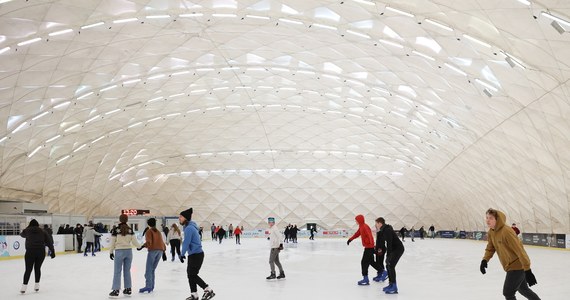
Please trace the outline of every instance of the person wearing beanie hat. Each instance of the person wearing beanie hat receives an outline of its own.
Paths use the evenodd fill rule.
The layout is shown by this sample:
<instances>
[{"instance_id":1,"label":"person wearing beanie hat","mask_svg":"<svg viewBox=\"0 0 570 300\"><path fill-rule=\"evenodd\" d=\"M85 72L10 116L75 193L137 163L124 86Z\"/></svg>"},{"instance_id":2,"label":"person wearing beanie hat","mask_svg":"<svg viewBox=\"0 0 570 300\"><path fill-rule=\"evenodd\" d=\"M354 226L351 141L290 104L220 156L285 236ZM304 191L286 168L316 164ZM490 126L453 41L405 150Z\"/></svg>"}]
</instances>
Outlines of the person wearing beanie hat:
<instances>
[{"instance_id":1,"label":"person wearing beanie hat","mask_svg":"<svg viewBox=\"0 0 570 300\"><path fill-rule=\"evenodd\" d=\"M202 300L208 300L214 297L215 295L214 291L204 281L198 274L203 263L204 255L200 238L197 224L191 220L193 210L190 207L189 209L181 212L179 218L180 225L183 225L184 236L181 254L183 258L188 251L187 266L187 274L191 292L191 296L186 299L189 300L198 300L197 286L200 286L204 291L202 298Z\"/></svg>"},{"instance_id":2,"label":"person wearing beanie hat","mask_svg":"<svg viewBox=\"0 0 570 300\"><path fill-rule=\"evenodd\" d=\"M138 289L140 293L148 292L149 293L154 290L155 280L155 271L159 262L161 257L165 251L166 247L161 234L156 227L156 218L150 218L147 220L147 224L149 227L145 234L145 243L142 245L148 249L146 264L145 275L145 287ZM164 255L164 261L166 258Z\"/></svg>"},{"instance_id":3,"label":"person wearing beanie hat","mask_svg":"<svg viewBox=\"0 0 570 300\"><path fill-rule=\"evenodd\" d=\"M86 245L84 251L84 256L88 256L88 250L91 249L92 255L92 256L96 256L95 253L95 237L97 236L101 236L102 234L96 231L95 230L93 226L93 222L89 220L88 226L85 227L83 233L83 240L85 241Z\"/></svg>"},{"instance_id":4,"label":"person wearing beanie hat","mask_svg":"<svg viewBox=\"0 0 570 300\"><path fill-rule=\"evenodd\" d=\"M123 273L124 281L124 286L123 295L132 295L131 266L133 257L132 246L139 247L140 245L131 227L127 224L128 216L122 213L119 218L120 224L111 231L111 243L109 249L110 255L110 259L114 261L114 274L112 284L112 290L109 296L112 297L118 297L121 286L121 272Z\"/></svg>"},{"instance_id":5,"label":"person wearing beanie hat","mask_svg":"<svg viewBox=\"0 0 570 300\"><path fill-rule=\"evenodd\" d=\"M269 256L270 272L271 270L270 276L266 277L267 280L278 279L285 279L285 274L279 259L279 254L282 249L283 251L283 245L282 243L283 237L279 230L275 225L275 218L269 216L268 220L269 230L269 236L268 238L270 242L270 258ZM279 269L279 275L276 277L275 266L276 264Z\"/></svg>"},{"instance_id":6,"label":"person wearing beanie hat","mask_svg":"<svg viewBox=\"0 0 570 300\"><path fill-rule=\"evenodd\" d=\"M24 258L25 258L25 270L23 282L20 292L25 294L31 274L33 268L35 272L35 285L34 290L39 292L39 284L41 276L41 267L46 255L45 250L46 245L49 249L51 259L55 258L55 252L53 244L53 240L49 237L48 233L39 227L39 223L34 218L30 222L28 227L23 230L20 236L26 239L25 246L26 250Z\"/></svg>"}]
</instances>

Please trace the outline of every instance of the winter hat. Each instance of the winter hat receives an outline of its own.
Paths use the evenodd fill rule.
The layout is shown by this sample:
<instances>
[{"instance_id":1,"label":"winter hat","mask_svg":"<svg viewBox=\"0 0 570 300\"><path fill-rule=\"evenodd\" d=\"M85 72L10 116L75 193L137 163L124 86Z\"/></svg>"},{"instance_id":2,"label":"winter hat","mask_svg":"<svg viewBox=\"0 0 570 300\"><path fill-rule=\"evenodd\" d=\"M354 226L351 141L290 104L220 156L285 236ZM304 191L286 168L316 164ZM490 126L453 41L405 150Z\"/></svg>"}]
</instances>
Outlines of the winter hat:
<instances>
[{"instance_id":1,"label":"winter hat","mask_svg":"<svg viewBox=\"0 0 570 300\"><path fill-rule=\"evenodd\" d=\"M268 223L275 223L275 218L273 217L269 217L268 219Z\"/></svg>"},{"instance_id":2,"label":"winter hat","mask_svg":"<svg viewBox=\"0 0 570 300\"><path fill-rule=\"evenodd\" d=\"M186 220L190 221L192 218L193 208L190 208L184 211L180 212L180 215L184 217Z\"/></svg>"},{"instance_id":3,"label":"winter hat","mask_svg":"<svg viewBox=\"0 0 570 300\"><path fill-rule=\"evenodd\" d=\"M154 218L149 218L147 221L147 225L149 225L151 227L156 227L156 219Z\"/></svg>"},{"instance_id":4,"label":"winter hat","mask_svg":"<svg viewBox=\"0 0 570 300\"><path fill-rule=\"evenodd\" d=\"M128 216L125 214L121 214L119 218L119 221L122 223L127 223L128 219Z\"/></svg>"},{"instance_id":5,"label":"winter hat","mask_svg":"<svg viewBox=\"0 0 570 300\"><path fill-rule=\"evenodd\" d=\"M33 219L32 219L29 224L30 227L39 227L39 224L37 220Z\"/></svg>"}]
</instances>

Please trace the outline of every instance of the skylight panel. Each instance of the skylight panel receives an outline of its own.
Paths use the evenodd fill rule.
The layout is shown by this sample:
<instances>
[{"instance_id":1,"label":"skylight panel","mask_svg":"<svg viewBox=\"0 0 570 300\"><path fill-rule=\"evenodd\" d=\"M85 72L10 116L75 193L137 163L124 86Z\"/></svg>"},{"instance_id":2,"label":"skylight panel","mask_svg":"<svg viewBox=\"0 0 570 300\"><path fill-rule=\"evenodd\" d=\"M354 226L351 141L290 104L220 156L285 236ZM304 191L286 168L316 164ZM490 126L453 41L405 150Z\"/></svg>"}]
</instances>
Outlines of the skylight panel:
<instances>
[{"instance_id":1,"label":"skylight panel","mask_svg":"<svg viewBox=\"0 0 570 300\"><path fill-rule=\"evenodd\" d=\"M393 30L389 27L388 26L384 26L384 28L382 32L389 37L395 39L402 41L404 40Z\"/></svg>"},{"instance_id":2,"label":"skylight panel","mask_svg":"<svg viewBox=\"0 0 570 300\"><path fill-rule=\"evenodd\" d=\"M318 18L330 20L337 22L340 21L340 15L337 14L333 11L325 7L319 7L315 9L315 15L314 13L315 18Z\"/></svg>"},{"instance_id":3,"label":"skylight panel","mask_svg":"<svg viewBox=\"0 0 570 300\"><path fill-rule=\"evenodd\" d=\"M296 15L299 14L296 10L284 4L282 4L281 11L282 12L286 14Z\"/></svg>"},{"instance_id":4,"label":"skylight panel","mask_svg":"<svg viewBox=\"0 0 570 300\"><path fill-rule=\"evenodd\" d=\"M442 48L435 40L425 37L417 37L416 40L416 44L424 46L430 49L436 53L438 53L440 52Z\"/></svg>"}]
</instances>

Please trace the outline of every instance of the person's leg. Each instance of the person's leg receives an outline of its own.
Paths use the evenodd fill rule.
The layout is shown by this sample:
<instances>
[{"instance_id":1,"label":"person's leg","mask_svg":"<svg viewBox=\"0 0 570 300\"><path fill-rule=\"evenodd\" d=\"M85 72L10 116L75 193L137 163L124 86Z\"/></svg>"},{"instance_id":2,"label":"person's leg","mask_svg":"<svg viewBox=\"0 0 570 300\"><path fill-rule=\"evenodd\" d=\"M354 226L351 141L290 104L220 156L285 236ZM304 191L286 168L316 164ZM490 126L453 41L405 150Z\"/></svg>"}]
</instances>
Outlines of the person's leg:
<instances>
[{"instance_id":1,"label":"person's leg","mask_svg":"<svg viewBox=\"0 0 570 300\"><path fill-rule=\"evenodd\" d=\"M269 261L271 274L275 274L275 261L277 254L278 249L276 248L272 248L270 252L270 254Z\"/></svg>"},{"instance_id":2,"label":"person's leg","mask_svg":"<svg viewBox=\"0 0 570 300\"><path fill-rule=\"evenodd\" d=\"M35 281L35 283L39 283L41 278L41 267L45 258L46 255L45 250L41 249L43 250L38 251L36 254L34 261Z\"/></svg>"},{"instance_id":3,"label":"person's leg","mask_svg":"<svg viewBox=\"0 0 570 300\"><path fill-rule=\"evenodd\" d=\"M175 241L177 240L170 240L170 244L171 248L170 250L172 258L171 260L174 261L175 257L175 252L176 250L175 243L176 245Z\"/></svg>"},{"instance_id":4,"label":"person's leg","mask_svg":"<svg viewBox=\"0 0 570 300\"><path fill-rule=\"evenodd\" d=\"M516 300L516 298L515 294L524 279L524 271L522 270L517 270L513 271L510 271L506 272L506 274L503 289L503 296L504 296L506 300Z\"/></svg>"},{"instance_id":5,"label":"person's leg","mask_svg":"<svg viewBox=\"0 0 570 300\"><path fill-rule=\"evenodd\" d=\"M368 270L370 265L372 265L376 270L377 268L374 262L373 253L373 249L371 248L365 248L363 252L362 258L361 261L361 271L363 276L368 276Z\"/></svg>"},{"instance_id":6,"label":"person's leg","mask_svg":"<svg viewBox=\"0 0 570 300\"><path fill-rule=\"evenodd\" d=\"M113 266L114 268L113 273L112 290L120 290L121 286L121 275L125 258L123 250L116 250L114 253L115 257L114 258ZM125 270L125 274L127 272L126 268Z\"/></svg>"},{"instance_id":7,"label":"person's leg","mask_svg":"<svg viewBox=\"0 0 570 300\"><path fill-rule=\"evenodd\" d=\"M34 264L35 260L35 257L31 250L27 250L25 254L25 271L23 279L23 284L26 285L28 284Z\"/></svg>"},{"instance_id":8,"label":"person's leg","mask_svg":"<svg viewBox=\"0 0 570 300\"><path fill-rule=\"evenodd\" d=\"M152 270L153 260L152 251L148 251L147 254L147 256L145 268L145 276L144 274L145 280L145 288L149 288L148 289L151 287L152 273L151 268Z\"/></svg>"},{"instance_id":9,"label":"person's leg","mask_svg":"<svg viewBox=\"0 0 570 300\"><path fill-rule=\"evenodd\" d=\"M159 250L153 250L153 258L151 274L152 279L150 288L153 290L155 286L155 271L162 256L163 252Z\"/></svg>"},{"instance_id":10,"label":"person's leg","mask_svg":"<svg viewBox=\"0 0 570 300\"><path fill-rule=\"evenodd\" d=\"M280 262L279 255L280 251L281 250L277 249L274 261L276 266L277 266L280 272L280 273L284 273L284 271Z\"/></svg>"},{"instance_id":11,"label":"person's leg","mask_svg":"<svg viewBox=\"0 0 570 300\"><path fill-rule=\"evenodd\" d=\"M388 269L389 283L392 284L397 282L396 279L396 270L395 268L398 262L404 251L400 250L395 252L390 255L386 264L386 268Z\"/></svg>"},{"instance_id":12,"label":"person's leg","mask_svg":"<svg viewBox=\"0 0 570 300\"><path fill-rule=\"evenodd\" d=\"M127 288L132 288L131 269L133 254L131 249L126 249L128 250L123 250L124 252L123 268L124 280L124 287Z\"/></svg>"},{"instance_id":13,"label":"person's leg","mask_svg":"<svg viewBox=\"0 0 570 300\"><path fill-rule=\"evenodd\" d=\"M189 282L191 292L196 294L198 285L204 289L208 286L198 275L204 260L204 252L200 253L194 254L188 256L187 274Z\"/></svg>"},{"instance_id":14,"label":"person's leg","mask_svg":"<svg viewBox=\"0 0 570 300\"><path fill-rule=\"evenodd\" d=\"M530 300L540 300L540 297L530 289L527 282L526 283L526 279L523 275L523 280L518 289L518 292L525 297Z\"/></svg>"}]
</instances>

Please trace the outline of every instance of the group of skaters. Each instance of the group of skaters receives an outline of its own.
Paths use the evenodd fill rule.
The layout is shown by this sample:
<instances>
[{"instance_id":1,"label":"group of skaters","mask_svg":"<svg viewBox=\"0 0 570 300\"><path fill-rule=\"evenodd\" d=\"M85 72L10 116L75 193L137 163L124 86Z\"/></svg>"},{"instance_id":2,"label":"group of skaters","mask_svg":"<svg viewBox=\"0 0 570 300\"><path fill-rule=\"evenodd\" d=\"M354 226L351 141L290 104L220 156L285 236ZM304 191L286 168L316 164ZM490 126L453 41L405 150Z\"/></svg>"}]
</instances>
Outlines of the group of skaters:
<instances>
[{"instance_id":1,"label":"group of skaters","mask_svg":"<svg viewBox=\"0 0 570 300\"><path fill-rule=\"evenodd\" d=\"M223 225L219 226L217 226L213 222L210 228L211 230L211 237L213 241L217 241L221 244L224 238L234 238L235 236L235 243L239 245L241 245L241 236L244 230L243 226L236 226L234 230L234 228L233 224L229 224L228 226L228 230L224 229Z\"/></svg>"},{"instance_id":2,"label":"group of skaters","mask_svg":"<svg viewBox=\"0 0 570 300\"><path fill-rule=\"evenodd\" d=\"M530 267L530 260L514 229L506 225L506 217L503 212L490 208L486 213L486 222L489 228L487 236L488 240L480 267L481 274L485 274L488 263L496 252L506 274L503 290L504 299L515 300L517 291L529 300L541 300L529 287L535 285L537 281ZM119 225L111 231L110 259L114 262L114 272L110 297L118 297L121 289L121 273L123 277L123 295L132 294L131 267L133 257L132 248L136 247L140 252L144 247L148 249L145 273L145 286L138 291L142 293L152 293L155 287L155 271L161 257L166 261L166 246L162 235L156 228L156 218L147 219L148 227L144 234L145 242L140 245L132 228L127 224L129 216L122 214L119 218ZM355 219L359 229L347 241L347 245L360 236L364 250L361 261L362 280L358 281L357 285L370 285L368 270L370 265L377 271L377 275L371 279L377 282L384 282L387 278L389 284L382 289L387 294L399 293L396 278L396 266L404 252L404 246L391 225L387 224L385 219L381 217L375 220L376 236L375 242L370 228L365 222L364 215L357 215ZM191 295L185 300L198 300L197 286L204 290L202 300L209 300L216 294L198 274L204 261L204 255L198 226L192 219L193 210L190 208L180 213L179 221L183 229L183 234L175 223L172 227L166 243L171 245L172 261L174 261L175 249L181 245L182 249L178 254L180 261L187 260L187 274ZM40 290L41 266L46 256L45 247L49 248L50 258L55 258L53 240L46 231L40 228L37 220L33 219L20 235L26 239L25 270L21 294L26 292L32 270L35 270L35 292ZM269 229L270 253L269 257L270 273L266 280L285 279L285 274L278 256L283 249L283 236L275 224L275 218L268 218ZM280 275L276 274L276 265Z\"/></svg>"},{"instance_id":3,"label":"group of skaters","mask_svg":"<svg viewBox=\"0 0 570 300\"><path fill-rule=\"evenodd\" d=\"M486 223L489 228L487 236L487 245L485 249L485 253L480 265L481 274L486 274L486 269L489 261L496 253L503 268L506 273L503 289L503 295L506 300L517 300L515 295L517 291L526 298L532 300L540 300L539 296L528 287L538 283L530 267L530 260L518 235L520 232L514 223L511 228L506 223L506 215L502 212L491 208L486 211ZM380 217L375 220L376 234L376 244L374 240L371 229L365 222L364 216L358 215L354 218L359 227L358 231L346 241L348 246L352 241L360 236L364 249L361 264L361 270L363 279L357 282L358 285L369 285L368 270L371 265L377 272L377 276L371 279L377 282L383 282L388 279L389 284L382 289L387 294L394 294L398 293L396 277L396 266L404 251L404 247L402 242L394 231L391 225L387 224L384 218ZM435 229L433 225L429 229L431 237L435 238ZM405 233L401 238L404 239Z\"/></svg>"}]
</instances>

